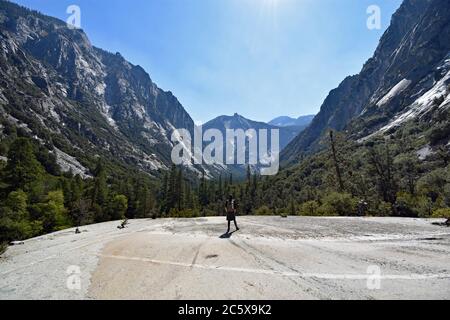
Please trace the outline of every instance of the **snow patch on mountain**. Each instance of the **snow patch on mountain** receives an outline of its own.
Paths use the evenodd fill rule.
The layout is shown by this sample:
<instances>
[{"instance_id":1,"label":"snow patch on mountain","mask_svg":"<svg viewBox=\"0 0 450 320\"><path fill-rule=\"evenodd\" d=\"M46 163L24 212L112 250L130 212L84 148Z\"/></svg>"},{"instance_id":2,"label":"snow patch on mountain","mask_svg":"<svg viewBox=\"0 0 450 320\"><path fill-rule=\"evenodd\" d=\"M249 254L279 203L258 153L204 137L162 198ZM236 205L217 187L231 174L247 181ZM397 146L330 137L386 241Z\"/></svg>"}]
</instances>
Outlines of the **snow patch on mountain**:
<instances>
[{"instance_id":1,"label":"snow patch on mountain","mask_svg":"<svg viewBox=\"0 0 450 320\"><path fill-rule=\"evenodd\" d=\"M405 90L407 88L408 88L411 83L411 80L403 79L388 92L377 104L378 107L382 107L382 106L387 104L388 103L399 94Z\"/></svg>"},{"instance_id":2,"label":"snow patch on mountain","mask_svg":"<svg viewBox=\"0 0 450 320\"><path fill-rule=\"evenodd\" d=\"M449 96L448 87L450 83L450 71L428 91L416 100L412 105L407 108L407 111L395 117L394 120L382 128L377 132L383 133L389 130L398 126L407 121L415 118L422 115L430 110L433 105L440 99L444 98L441 104L439 104L439 108L447 104L444 103L449 100Z\"/></svg>"},{"instance_id":3,"label":"snow patch on mountain","mask_svg":"<svg viewBox=\"0 0 450 320\"><path fill-rule=\"evenodd\" d=\"M421 111L426 109L433 105L437 99L444 98L444 102L448 97L448 87L450 84L450 70L444 78L439 81L435 86L416 101L417 106ZM439 107L443 105L442 102Z\"/></svg>"}]
</instances>

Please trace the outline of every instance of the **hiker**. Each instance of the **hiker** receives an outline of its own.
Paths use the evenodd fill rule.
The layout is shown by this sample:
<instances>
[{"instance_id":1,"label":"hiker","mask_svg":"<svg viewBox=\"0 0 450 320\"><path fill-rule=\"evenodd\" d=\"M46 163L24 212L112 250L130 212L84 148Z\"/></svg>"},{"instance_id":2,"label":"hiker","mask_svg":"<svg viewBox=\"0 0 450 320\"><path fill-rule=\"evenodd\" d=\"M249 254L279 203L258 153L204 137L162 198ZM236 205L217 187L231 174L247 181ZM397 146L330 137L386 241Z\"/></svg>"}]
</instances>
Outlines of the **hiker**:
<instances>
[{"instance_id":1,"label":"hiker","mask_svg":"<svg viewBox=\"0 0 450 320\"><path fill-rule=\"evenodd\" d=\"M367 210L368 206L368 203L364 200L363 199L358 202L358 216L362 217L366 215Z\"/></svg>"},{"instance_id":2,"label":"hiker","mask_svg":"<svg viewBox=\"0 0 450 320\"><path fill-rule=\"evenodd\" d=\"M128 219L125 219L121 224L121 225L116 228L120 229L125 229L127 224L128 224Z\"/></svg>"},{"instance_id":3,"label":"hiker","mask_svg":"<svg viewBox=\"0 0 450 320\"><path fill-rule=\"evenodd\" d=\"M225 206L225 210L227 215L228 227L227 234L231 233L230 232L230 229L231 221L235 221L234 222L236 229L236 231L240 230L238 227L236 219L236 202L233 197L234 196L230 195L227 200Z\"/></svg>"}]
</instances>

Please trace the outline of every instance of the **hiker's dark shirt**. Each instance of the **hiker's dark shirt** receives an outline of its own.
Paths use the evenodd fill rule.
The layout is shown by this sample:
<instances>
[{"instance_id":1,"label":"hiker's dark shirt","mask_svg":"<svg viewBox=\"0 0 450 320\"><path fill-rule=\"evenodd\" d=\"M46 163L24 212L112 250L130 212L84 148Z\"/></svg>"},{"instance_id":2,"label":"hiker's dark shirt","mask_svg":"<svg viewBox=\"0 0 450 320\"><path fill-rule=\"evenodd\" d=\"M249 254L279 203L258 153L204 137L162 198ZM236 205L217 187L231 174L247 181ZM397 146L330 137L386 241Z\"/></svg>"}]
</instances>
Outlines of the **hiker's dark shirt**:
<instances>
[{"instance_id":1,"label":"hiker's dark shirt","mask_svg":"<svg viewBox=\"0 0 450 320\"><path fill-rule=\"evenodd\" d=\"M225 205L227 213L227 219L228 221L232 221L236 220L236 212L234 199L231 203L229 202L231 201L227 200Z\"/></svg>"}]
</instances>

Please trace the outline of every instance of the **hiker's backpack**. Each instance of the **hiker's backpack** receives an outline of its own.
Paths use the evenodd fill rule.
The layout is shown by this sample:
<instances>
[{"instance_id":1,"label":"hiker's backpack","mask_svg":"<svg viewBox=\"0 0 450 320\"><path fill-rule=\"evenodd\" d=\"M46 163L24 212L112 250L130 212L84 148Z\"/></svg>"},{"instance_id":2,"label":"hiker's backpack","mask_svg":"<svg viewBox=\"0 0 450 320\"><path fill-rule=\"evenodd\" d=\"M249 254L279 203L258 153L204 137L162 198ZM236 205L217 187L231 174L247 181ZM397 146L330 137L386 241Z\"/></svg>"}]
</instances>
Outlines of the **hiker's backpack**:
<instances>
[{"instance_id":1,"label":"hiker's backpack","mask_svg":"<svg viewBox=\"0 0 450 320\"><path fill-rule=\"evenodd\" d=\"M230 213L235 211L235 201L233 200L231 201L227 200L226 204L227 212L229 212Z\"/></svg>"}]
</instances>

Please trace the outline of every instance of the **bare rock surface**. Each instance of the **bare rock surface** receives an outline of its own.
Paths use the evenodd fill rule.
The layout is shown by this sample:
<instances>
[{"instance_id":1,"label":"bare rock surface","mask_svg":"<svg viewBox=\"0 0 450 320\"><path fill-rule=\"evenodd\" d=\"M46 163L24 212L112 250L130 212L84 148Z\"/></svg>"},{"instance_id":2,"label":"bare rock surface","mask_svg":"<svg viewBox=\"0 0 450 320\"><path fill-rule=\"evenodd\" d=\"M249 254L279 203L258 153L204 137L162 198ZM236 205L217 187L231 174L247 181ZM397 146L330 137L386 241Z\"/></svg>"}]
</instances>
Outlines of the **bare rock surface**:
<instances>
[{"instance_id":1,"label":"bare rock surface","mask_svg":"<svg viewBox=\"0 0 450 320\"><path fill-rule=\"evenodd\" d=\"M285 219L278 217L239 217L240 231L227 236L223 234L226 227L223 217L193 219L131 220L126 229L117 230L118 221L82 227L81 234L68 230L29 240L22 245L10 247L0 259L0 299L388 299L450 299L450 229L432 224L443 220L380 218L326 218L292 217ZM76 286L78 277L80 286Z\"/></svg>"}]
</instances>

